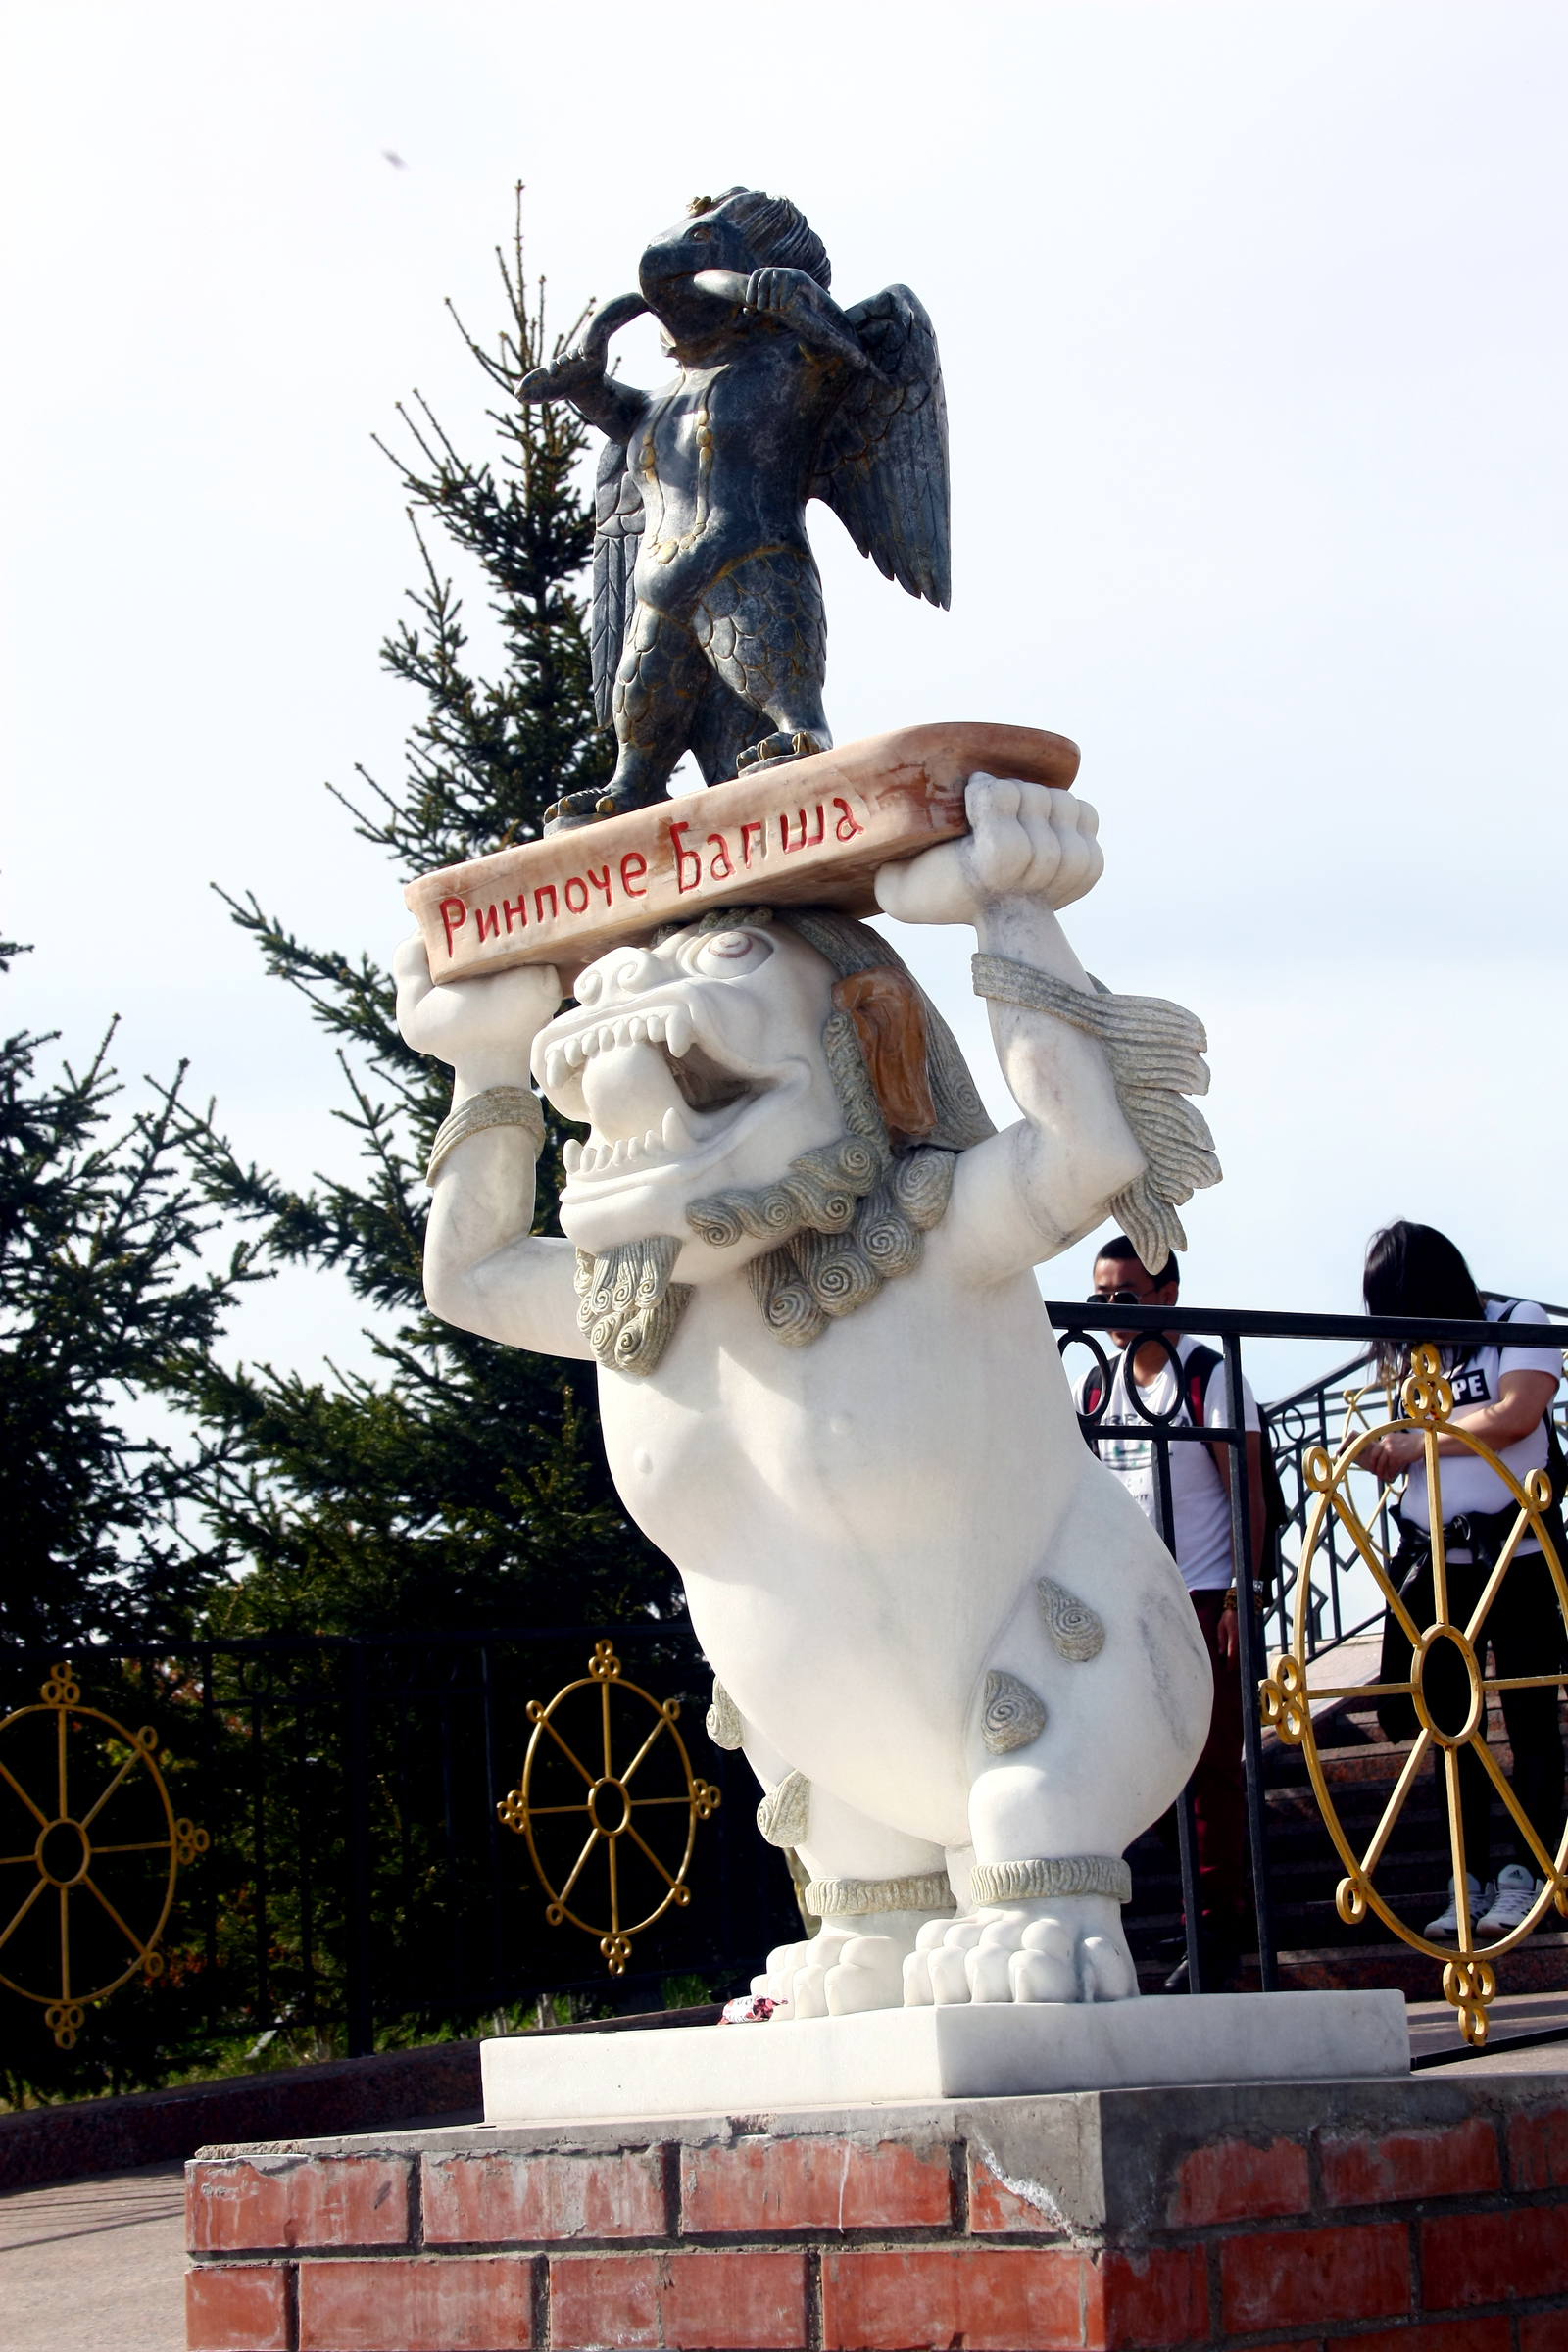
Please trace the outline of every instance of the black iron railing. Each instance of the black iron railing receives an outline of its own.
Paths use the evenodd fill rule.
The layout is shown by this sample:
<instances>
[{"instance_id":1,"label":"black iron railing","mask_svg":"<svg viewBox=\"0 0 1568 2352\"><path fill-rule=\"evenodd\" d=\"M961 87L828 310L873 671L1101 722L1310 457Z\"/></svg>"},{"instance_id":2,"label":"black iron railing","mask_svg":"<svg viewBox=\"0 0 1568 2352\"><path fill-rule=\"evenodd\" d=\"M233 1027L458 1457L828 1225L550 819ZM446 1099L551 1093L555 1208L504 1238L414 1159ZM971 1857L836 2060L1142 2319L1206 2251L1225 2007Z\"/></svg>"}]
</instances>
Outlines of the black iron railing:
<instances>
[{"instance_id":1,"label":"black iron railing","mask_svg":"<svg viewBox=\"0 0 1568 2352\"><path fill-rule=\"evenodd\" d=\"M147 2074L153 2050L288 2039L359 2055L385 2034L491 2029L491 2018L564 1992L618 2009L659 2006L665 1979L695 1975L738 1990L770 1945L801 1931L785 1859L756 1833L757 1787L742 1757L715 1747L704 1728L711 1679L686 1623L644 1620L611 1627L518 1629L383 1640L282 1638L200 1643L182 1651L84 1646L46 1655L0 1653L0 1714L31 1704L56 1658L67 1655L84 1700L130 1726L153 1726L176 1809L207 1832L210 1844L182 1877L157 1981L128 1986L87 2019L82 2041L119 2037L130 2076ZM612 1636L627 1681L681 1703L678 1728L695 1773L719 1790L719 1805L696 1830L690 1898L637 1937L623 1972L612 1978L594 1939L569 1924L551 1927L525 1843L498 1818L498 1803L518 1782L532 1727L524 1710L584 1674L596 1642ZM10 2001L7 2038L43 2031L42 2011Z\"/></svg>"},{"instance_id":2,"label":"black iron railing","mask_svg":"<svg viewBox=\"0 0 1568 2352\"><path fill-rule=\"evenodd\" d=\"M182 1881L160 1977L116 1993L83 2037L121 2041L132 2079L156 2075L156 2051L177 2048L196 2066L225 2038L253 2045L281 2034L363 2053L388 2033L466 2032L549 1994L574 1993L622 2008L657 2005L670 1977L702 1976L713 1988L739 1988L769 1947L801 1932L785 1861L755 1830L756 1785L743 1757L714 1747L704 1728L710 1680L689 1624L642 1620L610 1628L529 1628L375 1640L287 1638L197 1643L182 1651L84 1646L66 1653L86 1700L126 1724L154 1727L173 1805L211 1840ZM1371 1381L1369 1340L1428 1341L1456 1351L1497 1341L1497 1326L1048 1301L1069 1373L1109 1361L1108 1331L1192 1336L1218 1342L1227 1400L1224 1426L1184 1430L1146 1413L1159 1520L1171 1541L1170 1446L1202 1443L1226 1449L1233 1553L1258 1606L1238 1612L1250 1870L1262 1985L1278 1984L1258 1690L1270 1647L1284 1647L1305 1518L1301 1455L1313 1444L1334 1448L1348 1424L1385 1418L1392 1399ZM698 1832L690 1905L671 1909L635 1942L625 1973L612 1980L592 1939L568 1925L552 1928L522 1841L498 1819L497 1802L517 1783L531 1727L524 1710L583 1673L595 1642L611 1634L630 1681L678 1700L693 1770L720 1790L719 1810ZM1262 1409L1263 1433L1284 1488L1287 1521L1254 1561L1250 1470L1243 1427L1244 1346L1253 1342L1350 1343L1357 1352ZM1363 1563L1326 1543L1314 1571L1315 1647L1344 1643L1381 1619ZM1201 1990L1204 1971L1190 1798L1177 1818L1191 1986ZM0 1651L0 1713L31 1704L60 1652L30 1655ZM1510 1345L1559 1348L1561 1327L1511 1325ZM41 2014L5 1994L7 2034L41 2029ZM1366 1522L1392 1549L1393 1529L1369 1502Z\"/></svg>"},{"instance_id":3,"label":"black iron railing","mask_svg":"<svg viewBox=\"0 0 1568 2352\"><path fill-rule=\"evenodd\" d=\"M1152 1446L1156 1525L1173 1552L1170 1446L1204 1443L1226 1448L1233 1551L1239 1592L1251 1591L1255 1607L1238 1611L1249 1848L1262 1989L1276 1989L1279 1980L1270 1889L1268 1817L1258 1692L1270 1645L1283 1649L1291 1640L1293 1600L1309 1498L1301 1473L1302 1455L1315 1444L1335 1450L1348 1430L1396 1415L1397 1397L1373 1373L1374 1342L1430 1343L1458 1356L1477 1347L1498 1345L1497 1324L1390 1318L1047 1300L1046 1307L1071 1379L1098 1363L1102 1392L1095 1413L1079 1416L1086 1440L1094 1443L1111 1394L1109 1332L1136 1334L1133 1344L1161 1343L1174 1363L1177 1349L1164 1335L1217 1342L1222 1356L1227 1402L1224 1427L1174 1427L1185 1396L1178 1364L1174 1399L1161 1417L1152 1413L1131 1381L1124 1392L1140 1422L1134 1435ZM1289 1513L1285 1527L1271 1531L1264 1558L1253 1560L1251 1480L1242 1421L1245 1341L1351 1342L1360 1352L1258 1412ZM1380 1626L1383 1612L1372 1579L1349 1542L1332 1521L1316 1557L1309 1616L1315 1627L1313 1650L1328 1648ZM1193 1799L1188 1789L1176 1809L1190 1987L1205 1988ZM1367 1478L1365 1521L1391 1556L1396 1545L1390 1498ZM1559 1325L1508 1324L1507 1346L1562 1349L1568 1335Z\"/></svg>"}]
</instances>

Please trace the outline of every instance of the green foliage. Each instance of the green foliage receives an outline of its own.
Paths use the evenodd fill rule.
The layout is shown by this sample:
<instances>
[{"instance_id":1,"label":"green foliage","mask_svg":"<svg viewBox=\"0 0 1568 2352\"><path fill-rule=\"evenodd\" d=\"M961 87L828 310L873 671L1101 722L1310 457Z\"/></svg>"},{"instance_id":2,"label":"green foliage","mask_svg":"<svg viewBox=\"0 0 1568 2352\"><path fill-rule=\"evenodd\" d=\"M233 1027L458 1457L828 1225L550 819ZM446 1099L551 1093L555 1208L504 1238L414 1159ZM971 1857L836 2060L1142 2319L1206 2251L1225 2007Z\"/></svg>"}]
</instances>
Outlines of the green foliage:
<instances>
[{"instance_id":1,"label":"green foliage","mask_svg":"<svg viewBox=\"0 0 1568 2352\"><path fill-rule=\"evenodd\" d=\"M184 1068L149 1108L110 1132L119 1082L108 1058L113 1025L83 1070L67 1065L52 1084L38 1077L38 1054L53 1038L17 1032L0 1044L0 1523L5 1529L6 1575L0 1581L0 1640L55 1647L85 1639L165 1640L186 1631L218 1565L212 1547L193 1539L191 1504L205 1492L216 1463L201 1450L128 1434L121 1422L124 1398L172 1399L186 1392L237 1288L256 1272L248 1248L236 1249L221 1272L201 1270L203 1243L215 1224L184 1165L179 1140L191 1120L180 1096ZM18 950L0 946L0 972Z\"/></svg>"},{"instance_id":2,"label":"green foliage","mask_svg":"<svg viewBox=\"0 0 1568 2352\"><path fill-rule=\"evenodd\" d=\"M340 1113L361 1143L360 1176L300 1191L270 1171L239 1163L211 1126L192 1120L185 1131L212 1201L256 1230L264 1260L341 1273L366 1304L400 1317L394 1336L375 1339L381 1376L318 1382L262 1369L201 1367L194 1396L216 1435L210 1508L220 1541L253 1563L216 1619L223 1631L337 1631L598 1621L682 1607L675 1574L627 1523L604 1470L590 1374L453 1331L424 1312L419 1273L425 1214L422 1162L451 1097L447 1070L408 1051L396 1029L391 980L373 961L309 946L252 898L229 903L274 975L300 993L338 1051L350 1099ZM360 837L389 855L401 878L538 835L549 803L610 773L612 748L595 722L579 579L591 549L592 516L579 482L583 430L566 410L516 403L515 383L546 357L542 300L531 303L519 238L500 261L508 318L493 351L459 329L497 392L494 452L476 464L462 457L423 402L402 412L411 442L396 464L422 566L407 616L382 646L383 666L423 698L396 788L360 770L365 791L351 808ZM471 666L461 600L429 552L432 525L482 577L503 642L500 674L484 679ZM541 1228L553 1213L565 1129L553 1123L540 1165Z\"/></svg>"}]
</instances>

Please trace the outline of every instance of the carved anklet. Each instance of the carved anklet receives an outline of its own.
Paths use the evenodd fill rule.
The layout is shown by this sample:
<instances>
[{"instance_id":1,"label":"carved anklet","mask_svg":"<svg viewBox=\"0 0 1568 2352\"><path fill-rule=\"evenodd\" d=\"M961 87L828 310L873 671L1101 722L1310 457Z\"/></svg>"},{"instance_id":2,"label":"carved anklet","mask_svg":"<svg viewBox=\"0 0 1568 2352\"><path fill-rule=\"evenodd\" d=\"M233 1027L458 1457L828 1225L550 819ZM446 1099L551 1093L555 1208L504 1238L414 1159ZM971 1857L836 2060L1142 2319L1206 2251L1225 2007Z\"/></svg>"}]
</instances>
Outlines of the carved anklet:
<instances>
[{"instance_id":1,"label":"carved anklet","mask_svg":"<svg viewBox=\"0 0 1568 2352\"><path fill-rule=\"evenodd\" d=\"M971 1877L971 1902L975 1907L994 1906L1011 1901L1103 1894L1125 1905L1132 1897L1130 1866L1120 1857L1083 1855L975 1864Z\"/></svg>"},{"instance_id":2,"label":"carved anklet","mask_svg":"<svg viewBox=\"0 0 1568 2352\"><path fill-rule=\"evenodd\" d=\"M946 1912L957 1907L946 1872L878 1881L840 1879L808 1882L801 1896L806 1910L817 1918L869 1916L873 1914L903 1911Z\"/></svg>"}]
</instances>

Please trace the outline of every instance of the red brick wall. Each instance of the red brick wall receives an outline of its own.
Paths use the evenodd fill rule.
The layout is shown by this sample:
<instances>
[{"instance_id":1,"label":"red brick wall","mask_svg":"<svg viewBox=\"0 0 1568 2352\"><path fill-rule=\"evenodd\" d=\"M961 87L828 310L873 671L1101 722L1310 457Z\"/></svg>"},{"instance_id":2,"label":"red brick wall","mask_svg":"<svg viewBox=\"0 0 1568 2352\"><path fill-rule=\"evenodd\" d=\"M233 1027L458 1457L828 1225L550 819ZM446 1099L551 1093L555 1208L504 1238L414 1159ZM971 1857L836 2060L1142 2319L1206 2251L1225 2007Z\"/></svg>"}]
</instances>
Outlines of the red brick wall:
<instances>
[{"instance_id":1,"label":"red brick wall","mask_svg":"<svg viewBox=\"0 0 1568 2352\"><path fill-rule=\"evenodd\" d=\"M1277 2128L1229 2127L1152 2156L1141 2221L1069 2233L1060 2215L995 2172L978 2144L931 2131L721 2134L598 2150L562 2148L220 2155L189 2168L191 2352L577 2352L609 2347L811 2352L1056 2352L1067 2347L1238 2347L1263 2342L1346 2352L1568 2352L1568 2106L1522 2082L1518 2099L1437 2124L1395 2114L1367 2125L1301 2122L1302 2098ZM1269 2113L1268 2090L1250 2092L1256 2119Z\"/></svg>"}]
</instances>

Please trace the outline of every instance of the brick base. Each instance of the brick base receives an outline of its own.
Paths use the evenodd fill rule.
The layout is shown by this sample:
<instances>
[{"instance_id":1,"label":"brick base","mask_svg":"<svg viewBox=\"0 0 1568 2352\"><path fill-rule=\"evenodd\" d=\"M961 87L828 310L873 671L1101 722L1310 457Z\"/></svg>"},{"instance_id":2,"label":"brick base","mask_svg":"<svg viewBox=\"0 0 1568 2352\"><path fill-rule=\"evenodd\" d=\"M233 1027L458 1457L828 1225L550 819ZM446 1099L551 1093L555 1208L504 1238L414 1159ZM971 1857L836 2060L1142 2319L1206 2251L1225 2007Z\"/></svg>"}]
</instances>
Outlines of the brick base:
<instances>
[{"instance_id":1,"label":"brick base","mask_svg":"<svg viewBox=\"0 0 1568 2352\"><path fill-rule=\"evenodd\" d=\"M190 2352L587 2352L618 2347L800 2352L1057 2352L1057 2348L1298 2345L1339 2352L1568 2352L1568 2086L1560 2076L1471 2076L1467 2079L1113 2092L623 2125L455 2130L210 2152L188 2167Z\"/></svg>"}]
</instances>

